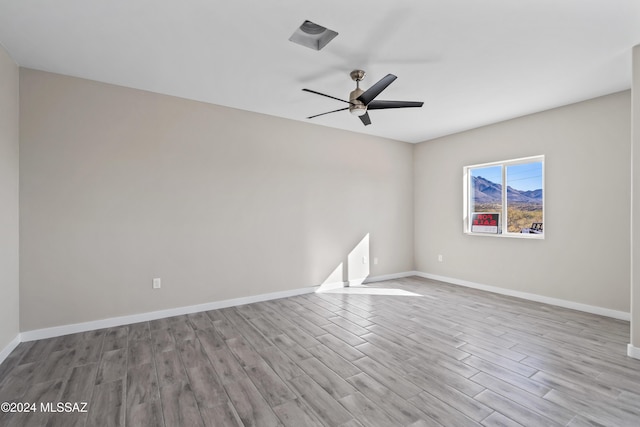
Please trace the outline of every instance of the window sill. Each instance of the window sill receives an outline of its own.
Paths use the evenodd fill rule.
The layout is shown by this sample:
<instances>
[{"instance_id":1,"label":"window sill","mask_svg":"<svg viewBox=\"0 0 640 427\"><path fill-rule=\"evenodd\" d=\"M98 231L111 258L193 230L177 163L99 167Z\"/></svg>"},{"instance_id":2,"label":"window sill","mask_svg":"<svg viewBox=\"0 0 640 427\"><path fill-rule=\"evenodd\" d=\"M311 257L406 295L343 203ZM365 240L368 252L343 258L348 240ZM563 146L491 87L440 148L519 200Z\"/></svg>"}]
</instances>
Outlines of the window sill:
<instances>
[{"instance_id":1,"label":"window sill","mask_svg":"<svg viewBox=\"0 0 640 427\"><path fill-rule=\"evenodd\" d=\"M463 234L471 236L489 237L498 238L510 238L521 239L540 240L544 240L544 234L536 234L514 233L497 234L481 233L474 233L466 231Z\"/></svg>"}]
</instances>

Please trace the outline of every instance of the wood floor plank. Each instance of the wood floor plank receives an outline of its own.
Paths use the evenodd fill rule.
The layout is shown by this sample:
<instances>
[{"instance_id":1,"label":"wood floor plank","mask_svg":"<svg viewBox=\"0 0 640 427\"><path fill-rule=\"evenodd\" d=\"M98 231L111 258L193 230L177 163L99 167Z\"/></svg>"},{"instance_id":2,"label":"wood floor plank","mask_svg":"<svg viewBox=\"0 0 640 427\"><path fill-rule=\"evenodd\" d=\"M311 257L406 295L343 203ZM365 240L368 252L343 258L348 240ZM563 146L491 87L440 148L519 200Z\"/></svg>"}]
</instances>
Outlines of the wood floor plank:
<instances>
[{"instance_id":1,"label":"wood floor plank","mask_svg":"<svg viewBox=\"0 0 640 427\"><path fill-rule=\"evenodd\" d=\"M350 421L353 417L347 410L326 391L312 379L307 375L301 375L288 381L297 394L313 411L316 417L323 421L326 425L339 425Z\"/></svg>"},{"instance_id":2,"label":"wood floor plank","mask_svg":"<svg viewBox=\"0 0 640 427\"><path fill-rule=\"evenodd\" d=\"M258 317L250 320L250 323L264 336L270 339L274 339L275 338L282 333L276 325L271 321L267 318L263 317Z\"/></svg>"},{"instance_id":3,"label":"wood floor plank","mask_svg":"<svg viewBox=\"0 0 640 427\"><path fill-rule=\"evenodd\" d=\"M575 363L569 354L565 354L564 360L554 360L550 358L546 358L542 359L536 356L530 355L520 362L523 365L531 367L538 370L542 370L559 376L568 377L577 381L582 380L588 383L599 376L601 372L596 369L591 367L584 363Z\"/></svg>"},{"instance_id":4,"label":"wood floor plank","mask_svg":"<svg viewBox=\"0 0 640 427\"><path fill-rule=\"evenodd\" d=\"M159 399L138 404L135 404L127 407L126 418L126 426L147 427L165 427L161 405Z\"/></svg>"},{"instance_id":5,"label":"wood floor plank","mask_svg":"<svg viewBox=\"0 0 640 427\"><path fill-rule=\"evenodd\" d=\"M243 427L243 423L230 401L228 399L222 404L211 408L207 407L200 407L200 411L204 422L205 427L217 427L221 426L228 427Z\"/></svg>"},{"instance_id":6,"label":"wood floor plank","mask_svg":"<svg viewBox=\"0 0 640 427\"><path fill-rule=\"evenodd\" d=\"M414 368L404 374L408 380L425 390L429 390L432 383L437 382L446 384L467 395L467 396L474 397L486 388L469 379L445 368L425 364L420 368Z\"/></svg>"},{"instance_id":7,"label":"wood floor plank","mask_svg":"<svg viewBox=\"0 0 640 427\"><path fill-rule=\"evenodd\" d=\"M69 379L65 383L61 395L61 401L66 402L78 402L83 401L88 402L90 399L97 371L97 364L94 363L75 367L72 370Z\"/></svg>"},{"instance_id":8,"label":"wood floor plank","mask_svg":"<svg viewBox=\"0 0 640 427\"><path fill-rule=\"evenodd\" d=\"M292 360L298 362L312 357L312 354L307 350L296 342L292 340L289 336L283 333L274 338L273 341L276 347L278 348L284 353Z\"/></svg>"},{"instance_id":9,"label":"wood floor plank","mask_svg":"<svg viewBox=\"0 0 640 427\"><path fill-rule=\"evenodd\" d=\"M399 423L403 425L408 425L422 419L429 419L430 417L408 401L402 398L376 381L365 373L361 373L347 379L359 392L374 402L391 417Z\"/></svg>"},{"instance_id":10,"label":"wood floor plank","mask_svg":"<svg viewBox=\"0 0 640 427\"><path fill-rule=\"evenodd\" d=\"M141 323L129 324L129 330L128 339L129 341L146 340L151 340L151 336L150 331L149 322L139 322Z\"/></svg>"},{"instance_id":11,"label":"wood floor plank","mask_svg":"<svg viewBox=\"0 0 640 427\"><path fill-rule=\"evenodd\" d=\"M245 426L268 427L280 425L280 422L270 406L264 399L253 383L249 378L243 378L237 381L225 384L225 388L232 403L237 412L239 417Z\"/></svg>"},{"instance_id":12,"label":"wood floor plank","mask_svg":"<svg viewBox=\"0 0 640 427\"><path fill-rule=\"evenodd\" d=\"M127 346L129 329L128 326L123 326L119 327L111 328L107 331L104 341L102 351L104 352L117 349L126 348Z\"/></svg>"},{"instance_id":13,"label":"wood floor plank","mask_svg":"<svg viewBox=\"0 0 640 427\"><path fill-rule=\"evenodd\" d=\"M482 421L482 425L488 427L522 427L523 425L518 423L507 417L498 412L494 412Z\"/></svg>"},{"instance_id":14,"label":"wood floor plank","mask_svg":"<svg viewBox=\"0 0 640 427\"><path fill-rule=\"evenodd\" d=\"M210 360L199 339L194 339L192 340L187 340L176 343L177 351L184 366L187 367L194 367L206 365L210 365Z\"/></svg>"},{"instance_id":15,"label":"wood floor plank","mask_svg":"<svg viewBox=\"0 0 640 427\"><path fill-rule=\"evenodd\" d=\"M128 345L128 357L127 362L129 366L134 366L138 365L147 364L153 362L153 349L152 344L150 338L146 339L134 340L130 341Z\"/></svg>"},{"instance_id":16,"label":"wood floor plank","mask_svg":"<svg viewBox=\"0 0 640 427\"><path fill-rule=\"evenodd\" d=\"M167 351L175 350L176 346L175 339L171 333L168 329L158 329L152 330L150 332L154 346L154 352L159 353Z\"/></svg>"},{"instance_id":17,"label":"wood floor plank","mask_svg":"<svg viewBox=\"0 0 640 427\"><path fill-rule=\"evenodd\" d=\"M475 396L475 399L498 412L514 420L518 420L524 425L557 426L564 425L551 419L541 415L518 404L488 389Z\"/></svg>"},{"instance_id":18,"label":"wood floor plank","mask_svg":"<svg viewBox=\"0 0 640 427\"><path fill-rule=\"evenodd\" d=\"M274 406L274 411L284 426L291 427L309 426L310 427L322 427L324 426L307 407L302 404L299 399L293 399L275 407Z\"/></svg>"},{"instance_id":19,"label":"wood floor plank","mask_svg":"<svg viewBox=\"0 0 640 427\"><path fill-rule=\"evenodd\" d=\"M341 316L335 316L328 319L334 324L351 333L357 336L361 336L370 332L367 328L360 326L346 318ZM328 326L328 324L324 326Z\"/></svg>"},{"instance_id":20,"label":"wood floor plank","mask_svg":"<svg viewBox=\"0 0 640 427\"><path fill-rule=\"evenodd\" d=\"M222 382L214 370L210 365L203 365L186 369L193 392L200 408L216 408L227 403L228 399Z\"/></svg>"},{"instance_id":21,"label":"wood floor plank","mask_svg":"<svg viewBox=\"0 0 640 427\"><path fill-rule=\"evenodd\" d=\"M263 361L261 357L244 338L239 337L237 338L233 338L225 341L228 347L243 367L250 367L255 366Z\"/></svg>"},{"instance_id":22,"label":"wood floor plank","mask_svg":"<svg viewBox=\"0 0 640 427\"><path fill-rule=\"evenodd\" d=\"M2 383L0 387L0 401L18 401L34 382L33 379L39 367L38 362L30 362L32 363L21 364L12 368L8 375Z\"/></svg>"},{"instance_id":23,"label":"wood floor plank","mask_svg":"<svg viewBox=\"0 0 640 427\"><path fill-rule=\"evenodd\" d=\"M124 380L120 379L115 381L99 383L95 385L92 398L89 407L87 425L105 427L117 427L125 425L125 414L126 408L124 402Z\"/></svg>"},{"instance_id":24,"label":"wood floor plank","mask_svg":"<svg viewBox=\"0 0 640 427\"><path fill-rule=\"evenodd\" d=\"M604 424L602 424L584 417L580 415L576 415L568 425L567 423L567 427L608 427Z\"/></svg>"},{"instance_id":25,"label":"wood floor plank","mask_svg":"<svg viewBox=\"0 0 640 427\"><path fill-rule=\"evenodd\" d=\"M368 357L364 357L354 362L354 364L371 377L401 397L407 399L420 393L422 389L384 365Z\"/></svg>"},{"instance_id":26,"label":"wood floor plank","mask_svg":"<svg viewBox=\"0 0 640 427\"><path fill-rule=\"evenodd\" d=\"M415 277L359 286L360 294L350 293L348 287L339 293L316 293L78 333L21 344L0 365L0 401L88 401L89 413L0 413L0 425L39 425L51 427L118 425L136 426L172 426L315 425L349 427L465 425L504 426L636 426L640 417L640 361L625 356L630 329L628 322ZM423 296L417 297L361 293L364 288L399 289Z\"/></svg>"},{"instance_id":27,"label":"wood floor plank","mask_svg":"<svg viewBox=\"0 0 640 427\"><path fill-rule=\"evenodd\" d=\"M356 391L351 384L334 372L326 365L317 359L315 358L310 358L300 362L300 366L305 372L311 378L336 400L347 395L354 394Z\"/></svg>"},{"instance_id":28,"label":"wood floor plank","mask_svg":"<svg viewBox=\"0 0 640 427\"><path fill-rule=\"evenodd\" d=\"M598 384L595 380L591 382L584 379L574 377L570 379L564 376L542 371L540 371L531 377L531 379L550 388L568 392L571 393L583 394L587 391L600 395L615 399L621 394L621 390L612 385Z\"/></svg>"},{"instance_id":29,"label":"wood floor plank","mask_svg":"<svg viewBox=\"0 0 640 427\"><path fill-rule=\"evenodd\" d=\"M160 391L164 421L166 426L184 426L203 427L204 423L197 404L193 391L188 383L182 382L161 387Z\"/></svg>"},{"instance_id":30,"label":"wood floor plank","mask_svg":"<svg viewBox=\"0 0 640 427\"><path fill-rule=\"evenodd\" d=\"M88 413L69 412L67 413L59 413L51 414L43 418L43 423L46 419L46 427L84 427L87 422ZM1 426L5 424L0 423Z\"/></svg>"},{"instance_id":31,"label":"wood floor plank","mask_svg":"<svg viewBox=\"0 0 640 427\"><path fill-rule=\"evenodd\" d=\"M170 330L176 341L176 343L187 340L195 340L195 331L186 317L183 321L177 322L173 324L170 328Z\"/></svg>"},{"instance_id":32,"label":"wood floor plank","mask_svg":"<svg viewBox=\"0 0 640 427\"><path fill-rule=\"evenodd\" d=\"M210 360L216 373L221 380L223 384L233 383L246 377L246 374L241 365L231 352L231 351L225 348L224 349L218 350L209 355Z\"/></svg>"},{"instance_id":33,"label":"wood floor plank","mask_svg":"<svg viewBox=\"0 0 640 427\"><path fill-rule=\"evenodd\" d=\"M428 390L422 391L428 393L451 406L451 407L473 420L477 422L481 421L493 412L493 410L480 402L443 382L432 382Z\"/></svg>"},{"instance_id":34,"label":"wood floor plank","mask_svg":"<svg viewBox=\"0 0 640 427\"><path fill-rule=\"evenodd\" d=\"M551 390L544 398L597 422L607 425L636 425L640 415L637 410L631 411L626 408L616 407L612 401L603 401L597 397L589 397L581 399L575 396L556 390Z\"/></svg>"},{"instance_id":35,"label":"wood floor plank","mask_svg":"<svg viewBox=\"0 0 640 427\"><path fill-rule=\"evenodd\" d=\"M143 404L155 400L159 400L159 391L158 380L155 365L152 361L151 363L129 366L128 368L126 382L126 399L127 407Z\"/></svg>"},{"instance_id":36,"label":"wood floor plank","mask_svg":"<svg viewBox=\"0 0 640 427\"><path fill-rule=\"evenodd\" d=\"M227 308L222 310L229 321L233 324L234 328L242 334L243 338L250 342L253 347L258 348L271 346L273 344L268 340L250 323L236 310L233 308Z\"/></svg>"},{"instance_id":37,"label":"wood floor plank","mask_svg":"<svg viewBox=\"0 0 640 427\"><path fill-rule=\"evenodd\" d=\"M47 413L46 411L41 411L40 402L58 402L61 394L64 382L58 379L34 384L26 392L22 402L26 403L37 404L34 411L14 413L8 425L10 427L37 426L46 424L48 418L53 418L56 414Z\"/></svg>"},{"instance_id":38,"label":"wood floor plank","mask_svg":"<svg viewBox=\"0 0 640 427\"><path fill-rule=\"evenodd\" d=\"M392 426L397 424L397 421L392 418L375 403L357 391L340 399L339 402L355 417L366 425L371 426L381 425L382 426ZM434 427L440 425L437 423L433 422Z\"/></svg>"},{"instance_id":39,"label":"wood floor plank","mask_svg":"<svg viewBox=\"0 0 640 427\"><path fill-rule=\"evenodd\" d=\"M539 414L548 417L561 424L566 425L574 417L574 413L554 403L537 396L531 394L519 388L499 379L493 377L481 371L470 379L480 384L496 393L521 405L526 408Z\"/></svg>"},{"instance_id":40,"label":"wood floor plank","mask_svg":"<svg viewBox=\"0 0 640 427\"><path fill-rule=\"evenodd\" d=\"M19 365L21 360L27 352L35 343L35 340L30 342L23 342L18 345L7 357L0 365L0 387L5 379L9 376L13 369Z\"/></svg>"},{"instance_id":41,"label":"wood floor plank","mask_svg":"<svg viewBox=\"0 0 640 427\"><path fill-rule=\"evenodd\" d=\"M453 407L429 393L423 392L407 400L412 403L417 407L421 409L437 422L444 426L469 427L478 427L480 424L457 410Z\"/></svg>"},{"instance_id":42,"label":"wood floor plank","mask_svg":"<svg viewBox=\"0 0 640 427\"><path fill-rule=\"evenodd\" d=\"M33 382L41 382L53 379L66 379L70 373L75 357L76 349L69 349L67 350L61 350L52 352L49 357L39 363L39 366L33 378Z\"/></svg>"},{"instance_id":43,"label":"wood floor plank","mask_svg":"<svg viewBox=\"0 0 640 427\"><path fill-rule=\"evenodd\" d=\"M320 343L315 337L305 331L305 330L291 322L288 322L283 328L287 336L292 340L305 349L319 345Z\"/></svg>"},{"instance_id":44,"label":"wood floor plank","mask_svg":"<svg viewBox=\"0 0 640 427\"><path fill-rule=\"evenodd\" d=\"M333 371L343 378L355 375L360 372L360 369L350 362L345 359L325 345L319 345L314 347L309 348L308 351L316 358L327 366Z\"/></svg>"},{"instance_id":45,"label":"wood floor plank","mask_svg":"<svg viewBox=\"0 0 640 427\"><path fill-rule=\"evenodd\" d=\"M541 397L550 391L550 387L527 377L516 374L514 372L471 355L470 357L463 360L464 363L477 369L474 375L480 371L484 372L494 377L499 379L537 396Z\"/></svg>"},{"instance_id":46,"label":"wood floor plank","mask_svg":"<svg viewBox=\"0 0 640 427\"><path fill-rule=\"evenodd\" d=\"M273 407L280 405L288 401L296 398L296 396L285 383L266 362L263 361L247 368L245 370L247 374L269 405Z\"/></svg>"},{"instance_id":47,"label":"wood floor plank","mask_svg":"<svg viewBox=\"0 0 640 427\"><path fill-rule=\"evenodd\" d=\"M355 347L349 346L344 344L342 340L328 333L317 337L318 341L345 359L351 362L365 356L366 355ZM365 345L368 343L364 343L360 345Z\"/></svg>"},{"instance_id":48,"label":"wood floor plank","mask_svg":"<svg viewBox=\"0 0 640 427\"><path fill-rule=\"evenodd\" d=\"M169 385L182 384L188 382L185 370L178 353L176 350L166 351L167 352L156 353L155 364L158 378L159 386L164 387Z\"/></svg>"},{"instance_id":49,"label":"wood floor plank","mask_svg":"<svg viewBox=\"0 0 640 427\"><path fill-rule=\"evenodd\" d=\"M437 353L436 354L424 356L426 355L415 356L406 360L406 363L410 365L414 368L419 369L428 361L430 365L444 368L466 378L469 378L478 373L478 369L466 363L469 357L459 360L441 355Z\"/></svg>"},{"instance_id":50,"label":"wood floor plank","mask_svg":"<svg viewBox=\"0 0 640 427\"><path fill-rule=\"evenodd\" d=\"M288 380L304 373L302 369L282 351L273 345L272 347L263 348L257 350L260 355L267 364L276 372L278 376L284 380Z\"/></svg>"},{"instance_id":51,"label":"wood floor plank","mask_svg":"<svg viewBox=\"0 0 640 427\"><path fill-rule=\"evenodd\" d=\"M54 350L52 350L56 345L58 338L49 338L47 339L39 340L34 343L25 353L21 359L20 364L30 363L33 362L43 360L48 357L48 355Z\"/></svg>"},{"instance_id":52,"label":"wood floor plank","mask_svg":"<svg viewBox=\"0 0 640 427\"><path fill-rule=\"evenodd\" d=\"M326 334L326 330L314 323L309 320L304 316L300 315L301 316L296 316L293 320L295 324L301 328L307 333L313 337L317 337L317 336Z\"/></svg>"},{"instance_id":53,"label":"wood floor plank","mask_svg":"<svg viewBox=\"0 0 640 427\"><path fill-rule=\"evenodd\" d=\"M459 348L484 360L511 370L520 375L527 377L534 375L539 370L537 369L501 356L498 354L470 344L465 344Z\"/></svg>"},{"instance_id":54,"label":"wood floor plank","mask_svg":"<svg viewBox=\"0 0 640 427\"><path fill-rule=\"evenodd\" d=\"M217 321L226 321L227 319L222 311L218 309L214 310L210 310L204 312L211 321L211 322L215 323Z\"/></svg>"},{"instance_id":55,"label":"wood floor plank","mask_svg":"<svg viewBox=\"0 0 640 427\"><path fill-rule=\"evenodd\" d=\"M349 345L353 347L361 344L365 342L365 339L362 338L343 328L334 323L323 326L322 328L332 335L347 343Z\"/></svg>"},{"instance_id":56,"label":"wood floor plank","mask_svg":"<svg viewBox=\"0 0 640 427\"><path fill-rule=\"evenodd\" d=\"M71 365L75 366L80 366L86 364L99 362L102 349L103 337L98 337L96 338L91 338L79 341L75 348L76 350L75 358Z\"/></svg>"},{"instance_id":57,"label":"wood floor plank","mask_svg":"<svg viewBox=\"0 0 640 427\"><path fill-rule=\"evenodd\" d=\"M105 383L121 379L125 377L127 366L127 348L120 348L113 350L107 351L103 353L99 364L97 377L96 380L96 384Z\"/></svg>"},{"instance_id":58,"label":"wood floor plank","mask_svg":"<svg viewBox=\"0 0 640 427\"><path fill-rule=\"evenodd\" d=\"M329 324L331 321L327 318L321 316L314 312L307 309L305 304L303 301L300 306L304 309L298 313L299 316L304 318L315 325L319 327ZM334 312L334 316L338 315L344 318L348 318L351 320L356 320L357 316L343 310L338 311L340 312ZM370 323L365 319L360 318L360 321ZM353 316L352 318L348 316Z\"/></svg>"},{"instance_id":59,"label":"wood floor plank","mask_svg":"<svg viewBox=\"0 0 640 427\"><path fill-rule=\"evenodd\" d=\"M221 336L225 339L230 339L239 337L243 336L241 332L233 326L231 322L225 317L223 317L223 320L219 320L213 321L214 326L214 330Z\"/></svg>"},{"instance_id":60,"label":"wood floor plank","mask_svg":"<svg viewBox=\"0 0 640 427\"><path fill-rule=\"evenodd\" d=\"M225 349L226 347L225 339L214 329L204 329L196 331L196 336L200 343L205 353L209 355L218 350Z\"/></svg>"},{"instance_id":61,"label":"wood floor plank","mask_svg":"<svg viewBox=\"0 0 640 427\"><path fill-rule=\"evenodd\" d=\"M198 312L196 313L192 313L187 315L189 322L194 330L199 330L212 328L213 326L211 319L207 316L205 312Z\"/></svg>"}]
</instances>

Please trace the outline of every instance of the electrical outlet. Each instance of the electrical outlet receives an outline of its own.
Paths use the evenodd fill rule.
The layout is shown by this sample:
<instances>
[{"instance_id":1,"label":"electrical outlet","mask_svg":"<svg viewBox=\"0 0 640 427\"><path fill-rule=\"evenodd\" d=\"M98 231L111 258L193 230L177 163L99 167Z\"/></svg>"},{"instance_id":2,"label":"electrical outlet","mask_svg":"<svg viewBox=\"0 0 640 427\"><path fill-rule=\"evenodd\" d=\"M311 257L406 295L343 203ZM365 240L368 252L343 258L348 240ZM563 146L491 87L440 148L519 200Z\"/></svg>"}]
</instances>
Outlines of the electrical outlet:
<instances>
[{"instance_id":1,"label":"electrical outlet","mask_svg":"<svg viewBox=\"0 0 640 427\"><path fill-rule=\"evenodd\" d=\"M377 265L378 263L378 258L376 257L375 256L373 261L374 265Z\"/></svg>"},{"instance_id":2,"label":"electrical outlet","mask_svg":"<svg viewBox=\"0 0 640 427\"><path fill-rule=\"evenodd\" d=\"M153 284L153 289L160 289L161 287L161 278L154 278L152 282Z\"/></svg>"},{"instance_id":3,"label":"electrical outlet","mask_svg":"<svg viewBox=\"0 0 640 427\"><path fill-rule=\"evenodd\" d=\"M443 255L441 254L438 255L438 260L439 262L443 262Z\"/></svg>"}]
</instances>

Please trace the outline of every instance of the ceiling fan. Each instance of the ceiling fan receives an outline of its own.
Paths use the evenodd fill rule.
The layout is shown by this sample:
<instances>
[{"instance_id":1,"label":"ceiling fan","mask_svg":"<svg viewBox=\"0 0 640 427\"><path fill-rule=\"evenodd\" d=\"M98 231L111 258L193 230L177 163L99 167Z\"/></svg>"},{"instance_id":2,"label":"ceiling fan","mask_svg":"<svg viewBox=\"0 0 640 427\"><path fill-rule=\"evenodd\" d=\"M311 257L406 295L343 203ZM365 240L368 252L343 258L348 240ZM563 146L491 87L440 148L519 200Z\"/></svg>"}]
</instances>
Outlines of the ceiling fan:
<instances>
[{"instance_id":1,"label":"ceiling fan","mask_svg":"<svg viewBox=\"0 0 640 427\"><path fill-rule=\"evenodd\" d=\"M365 126L370 125L371 121L367 110L399 108L422 107L424 102L376 100L374 99L393 82L397 77L391 73L381 79L371 87L365 91L359 87L359 83L365 76L365 71L361 70L353 70L350 74L351 79L356 82L356 89L350 93L349 101L338 98L305 88L301 90L323 96L343 102L348 103L348 107L343 108L307 117L309 119L328 114L340 111L349 110L351 114L358 116Z\"/></svg>"}]
</instances>

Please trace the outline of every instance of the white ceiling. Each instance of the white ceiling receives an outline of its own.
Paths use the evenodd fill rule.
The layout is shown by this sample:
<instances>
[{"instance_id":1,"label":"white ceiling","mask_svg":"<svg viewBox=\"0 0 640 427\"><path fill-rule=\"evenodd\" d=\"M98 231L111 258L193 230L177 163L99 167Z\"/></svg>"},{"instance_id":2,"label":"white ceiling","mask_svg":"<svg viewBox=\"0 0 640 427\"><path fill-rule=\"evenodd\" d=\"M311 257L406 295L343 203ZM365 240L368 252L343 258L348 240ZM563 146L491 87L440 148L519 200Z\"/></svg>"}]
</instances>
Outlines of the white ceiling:
<instances>
[{"instance_id":1,"label":"white ceiling","mask_svg":"<svg viewBox=\"0 0 640 427\"><path fill-rule=\"evenodd\" d=\"M420 141L627 89L631 81L631 47L640 43L640 0L378 0L356 1L334 0L240 0L224 2L213 0L0 0L0 41L18 65L303 121L307 116L344 107L343 103L301 91L305 87L345 99L354 87L348 73L357 67L368 71L362 85L365 89L390 72L399 77L377 99L425 101L422 109L370 111L372 125L366 127L346 111L315 118L312 123L410 142ZM340 34L320 52L287 41L291 34L306 19L335 30Z\"/></svg>"}]
</instances>

